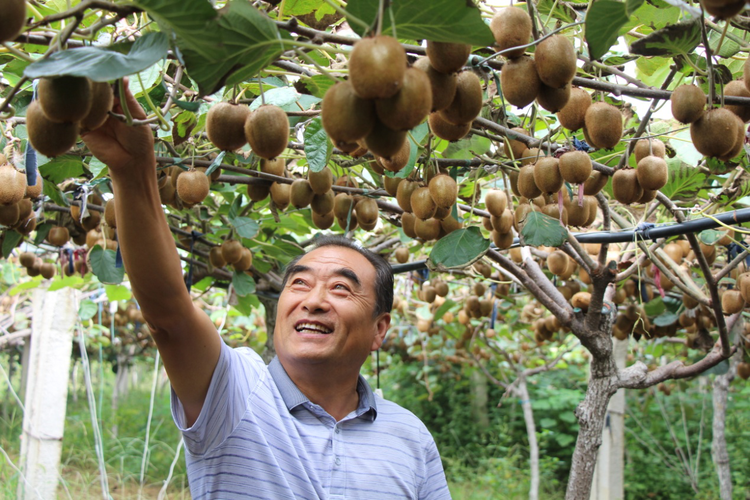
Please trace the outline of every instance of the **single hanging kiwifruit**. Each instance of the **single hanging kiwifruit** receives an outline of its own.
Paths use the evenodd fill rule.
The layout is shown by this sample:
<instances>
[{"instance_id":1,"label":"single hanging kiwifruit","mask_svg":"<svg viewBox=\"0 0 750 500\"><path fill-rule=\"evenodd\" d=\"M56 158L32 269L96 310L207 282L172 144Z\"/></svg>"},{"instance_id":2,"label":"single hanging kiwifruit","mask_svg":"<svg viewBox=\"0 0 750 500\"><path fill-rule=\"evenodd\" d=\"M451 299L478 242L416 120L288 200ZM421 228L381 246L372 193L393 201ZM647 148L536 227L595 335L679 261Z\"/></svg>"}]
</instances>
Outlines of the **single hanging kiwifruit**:
<instances>
[{"instance_id":1,"label":"single hanging kiwifruit","mask_svg":"<svg viewBox=\"0 0 750 500\"><path fill-rule=\"evenodd\" d=\"M450 105L446 108L438 112L443 119L455 125L470 123L478 116L481 111L483 101L482 90L482 86L478 76L472 71L468 70L458 74L456 92Z\"/></svg>"},{"instance_id":2,"label":"single hanging kiwifruit","mask_svg":"<svg viewBox=\"0 0 750 500\"><path fill-rule=\"evenodd\" d=\"M518 184L517 184L519 193L526 198L532 199L542 194L542 192L534 180L534 164L530 164L522 167L519 171Z\"/></svg>"},{"instance_id":3,"label":"single hanging kiwifruit","mask_svg":"<svg viewBox=\"0 0 750 500\"><path fill-rule=\"evenodd\" d=\"M26 191L26 175L17 171L10 163L6 163L0 166L0 205L14 205L23 199Z\"/></svg>"},{"instance_id":4,"label":"single hanging kiwifruit","mask_svg":"<svg viewBox=\"0 0 750 500\"><path fill-rule=\"evenodd\" d=\"M504 191L499 189L490 189L485 196L485 205L488 212L495 217L501 217L508 205L508 200Z\"/></svg>"},{"instance_id":5,"label":"single hanging kiwifruit","mask_svg":"<svg viewBox=\"0 0 750 500\"><path fill-rule=\"evenodd\" d=\"M445 174L441 174L434 177L429 181L428 186L430 194L438 208L450 208L456 203L458 187L455 180L449 175Z\"/></svg>"},{"instance_id":6,"label":"single hanging kiwifruit","mask_svg":"<svg viewBox=\"0 0 750 500\"><path fill-rule=\"evenodd\" d=\"M286 113L278 106L267 104L259 107L248 116L245 122L244 129L247 140L254 153L261 158L270 159L278 157L287 147L289 135L289 122Z\"/></svg>"},{"instance_id":7,"label":"single hanging kiwifruit","mask_svg":"<svg viewBox=\"0 0 750 500\"><path fill-rule=\"evenodd\" d=\"M383 99L393 96L400 90L407 65L406 51L396 39L385 35L379 35L375 37L361 39L355 43L349 59L349 80L357 94L364 99Z\"/></svg>"},{"instance_id":8,"label":"single hanging kiwifruit","mask_svg":"<svg viewBox=\"0 0 750 500\"><path fill-rule=\"evenodd\" d=\"M571 151L563 154L559 160L559 168L563 179L567 182L574 184L582 184L586 182L590 176L592 171L592 163L588 154L583 151Z\"/></svg>"},{"instance_id":9,"label":"single hanging kiwifruit","mask_svg":"<svg viewBox=\"0 0 750 500\"><path fill-rule=\"evenodd\" d=\"M323 230L328 229L334 225L335 218L332 210L331 212L324 214L320 214L316 212L312 212L312 220L315 226L319 229Z\"/></svg>"},{"instance_id":10,"label":"single hanging kiwifruit","mask_svg":"<svg viewBox=\"0 0 750 500\"><path fill-rule=\"evenodd\" d=\"M316 194L323 194L330 191L333 181L333 176L332 172L328 166L326 166L318 172L311 170L308 173L308 178L312 191Z\"/></svg>"},{"instance_id":11,"label":"single hanging kiwifruit","mask_svg":"<svg viewBox=\"0 0 750 500\"><path fill-rule=\"evenodd\" d=\"M493 33L499 51L504 51L502 55L510 59L519 57L523 55L526 49L525 47L512 50L506 50L515 47L523 46L529 44L532 33L532 23L528 12L517 7L507 7L494 15L490 24L490 28Z\"/></svg>"},{"instance_id":12,"label":"single hanging kiwifruit","mask_svg":"<svg viewBox=\"0 0 750 500\"><path fill-rule=\"evenodd\" d=\"M743 80L735 80L728 83L724 88L724 96L748 97L750 97L750 91L746 88ZM750 107L742 105L734 105L726 104L724 107L736 114L743 122L747 123L750 119Z\"/></svg>"},{"instance_id":13,"label":"single hanging kiwifruit","mask_svg":"<svg viewBox=\"0 0 750 500\"><path fill-rule=\"evenodd\" d=\"M54 78L40 78L37 88L38 101L45 115L50 121L57 123L65 123L80 122L89 112L92 106L91 82L88 78L72 76L63 76Z\"/></svg>"},{"instance_id":14,"label":"single hanging kiwifruit","mask_svg":"<svg viewBox=\"0 0 750 500\"><path fill-rule=\"evenodd\" d=\"M229 239L224 241L221 245L221 251L223 259L226 263L233 264L239 261L242 257L243 246L241 242L237 240Z\"/></svg>"},{"instance_id":15,"label":"single hanging kiwifruit","mask_svg":"<svg viewBox=\"0 0 750 500\"><path fill-rule=\"evenodd\" d=\"M26 4L25 0L3 0L2 5L2 16L0 16L0 43L13 41L20 33L24 27L26 19Z\"/></svg>"},{"instance_id":16,"label":"single hanging kiwifruit","mask_svg":"<svg viewBox=\"0 0 750 500\"><path fill-rule=\"evenodd\" d=\"M559 160L554 157L542 157L535 165L533 169L533 175L535 183L542 192L548 194L556 193L562 188L564 181L559 168Z\"/></svg>"},{"instance_id":17,"label":"single hanging kiwifruit","mask_svg":"<svg viewBox=\"0 0 750 500\"><path fill-rule=\"evenodd\" d=\"M106 82L95 82L91 81L91 94L92 102L90 110L86 116L80 121L80 128L82 132L91 131L100 127L107 119L112 108L114 97L113 91L111 85Z\"/></svg>"},{"instance_id":18,"label":"single hanging kiwifruit","mask_svg":"<svg viewBox=\"0 0 750 500\"><path fill-rule=\"evenodd\" d=\"M425 72L430 80L432 95L432 112L438 111L444 109L450 105L455 95L457 78L455 74L451 73L450 74L442 73L433 68L427 57L420 57L414 62L413 67Z\"/></svg>"},{"instance_id":19,"label":"single hanging kiwifruit","mask_svg":"<svg viewBox=\"0 0 750 500\"><path fill-rule=\"evenodd\" d=\"M670 98L672 115L677 120L682 123L692 123L702 117L706 104L706 96L702 89L696 85L693 84L679 85L673 92Z\"/></svg>"},{"instance_id":20,"label":"single hanging kiwifruit","mask_svg":"<svg viewBox=\"0 0 750 500\"><path fill-rule=\"evenodd\" d=\"M334 205L335 196L333 191L330 190L322 194L315 194L310 204L312 211L321 214L325 214L333 211Z\"/></svg>"},{"instance_id":21,"label":"single hanging kiwifruit","mask_svg":"<svg viewBox=\"0 0 750 500\"><path fill-rule=\"evenodd\" d=\"M375 108L379 120L388 127L395 130L410 130L420 124L427 116L432 108L432 91L429 78L425 72L415 68L407 68L404 74L402 87L396 94L389 98L376 100Z\"/></svg>"},{"instance_id":22,"label":"single hanging kiwifruit","mask_svg":"<svg viewBox=\"0 0 750 500\"><path fill-rule=\"evenodd\" d=\"M364 197L356 204L354 209L356 213L358 223L364 227L373 225L377 222L379 214L379 210L376 199Z\"/></svg>"},{"instance_id":23,"label":"single hanging kiwifruit","mask_svg":"<svg viewBox=\"0 0 750 500\"><path fill-rule=\"evenodd\" d=\"M300 209L308 206L311 202L315 194L311 187L310 182L306 179L297 179L291 184L290 193L290 202L295 208Z\"/></svg>"},{"instance_id":24,"label":"single hanging kiwifruit","mask_svg":"<svg viewBox=\"0 0 750 500\"><path fill-rule=\"evenodd\" d=\"M712 16L722 19L728 19L738 14L744 10L746 4L745 0L700 0L700 2L707 13Z\"/></svg>"},{"instance_id":25,"label":"single hanging kiwifruit","mask_svg":"<svg viewBox=\"0 0 750 500\"><path fill-rule=\"evenodd\" d=\"M702 154L709 157L719 157L723 156L732 150L737 139L735 114L725 108L713 108L706 111L701 118L692 123L690 127L691 140L696 149Z\"/></svg>"},{"instance_id":26,"label":"single hanging kiwifruit","mask_svg":"<svg viewBox=\"0 0 750 500\"><path fill-rule=\"evenodd\" d=\"M329 88L323 98L321 114L322 125L333 142L338 147L345 143L352 143L365 137L373 128L375 117L375 104L372 100L360 98L349 81L337 83Z\"/></svg>"},{"instance_id":27,"label":"single hanging kiwifruit","mask_svg":"<svg viewBox=\"0 0 750 500\"><path fill-rule=\"evenodd\" d=\"M560 88L556 88L550 87L542 83L536 98L537 103L546 110L553 113L559 113L566 105L570 98L571 87L569 83Z\"/></svg>"},{"instance_id":28,"label":"single hanging kiwifruit","mask_svg":"<svg viewBox=\"0 0 750 500\"><path fill-rule=\"evenodd\" d=\"M728 161L735 157L743 151L745 143L746 137L746 127L744 122L738 117L736 117L736 127L737 125L736 137L734 145L727 153L717 158L722 161Z\"/></svg>"},{"instance_id":29,"label":"single hanging kiwifruit","mask_svg":"<svg viewBox=\"0 0 750 500\"><path fill-rule=\"evenodd\" d=\"M585 114L592 102L590 94L580 87L572 87L569 99L565 105L557 114L558 119L563 127L569 130L577 130L581 128L585 125Z\"/></svg>"},{"instance_id":30,"label":"single hanging kiwifruit","mask_svg":"<svg viewBox=\"0 0 750 500\"><path fill-rule=\"evenodd\" d=\"M20 217L20 209L18 203L8 205L0 205L0 225L7 226L9 227L15 225L19 221Z\"/></svg>"},{"instance_id":31,"label":"single hanging kiwifruit","mask_svg":"<svg viewBox=\"0 0 750 500\"><path fill-rule=\"evenodd\" d=\"M416 217L423 220L428 219L434 216L436 211L437 207L429 192L429 188L425 186L420 186L413 191L410 198L410 204L412 211Z\"/></svg>"},{"instance_id":32,"label":"single hanging kiwifruit","mask_svg":"<svg viewBox=\"0 0 750 500\"><path fill-rule=\"evenodd\" d=\"M197 169L191 169L180 175L177 182L176 190L178 195L183 202L191 205L200 203L207 197L210 190L210 182L205 173Z\"/></svg>"},{"instance_id":33,"label":"single hanging kiwifruit","mask_svg":"<svg viewBox=\"0 0 750 500\"><path fill-rule=\"evenodd\" d=\"M619 109L612 105L604 102L598 102L592 104L586 112L585 119L585 131L592 145L599 149L609 149L614 148L622 137L623 126L622 121L623 119Z\"/></svg>"},{"instance_id":34,"label":"single hanging kiwifruit","mask_svg":"<svg viewBox=\"0 0 750 500\"><path fill-rule=\"evenodd\" d=\"M399 183L397 190L396 199L398 204L404 211L408 212L412 212L411 201L411 197L413 192L419 187L418 183L407 179Z\"/></svg>"},{"instance_id":35,"label":"single hanging kiwifruit","mask_svg":"<svg viewBox=\"0 0 750 500\"><path fill-rule=\"evenodd\" d=\"M538 75L534 59L529 56L524 56L509 61L504 65L501 74L501 80L502 94L506 101L521 109L535 100L539 92L541 85L541 81Z\"/></svg>"},{"instance_id":36,"label":"single hanging kiwifruit","mask_svg":"<svg viewBox=\"0 0 750 500\"><path fill-rule=\"evenodd\" d=\"M666 148L664 142L655 138L644 138L637 141L633 150L635 157L636 164L645 157L651 155L664 158L666 154Z\"/></svg>"},{"instance_id":37,"label":"single hanging kiwifruit","mask_svg":"<svg viewBox=\"0 0 750 500\"><path fill-rule=\"evenodd\" d=\"M471 128L471 122L463 124L455 125L442 118L439 112L429 114L428 121L430 129L434 135L440 138L451 142L460 140L470 132Z\"/></svg>"},{"instance_id":38,"label":"single hanging kiwifruit","mask_svg":"<svg viewBox=\"0 0 750 500\"><path fill-rule=\"evenodd\" d=\"M471 52L471 45L459 43L439 42L428 40L426 46L426 53L432 67L439 72L446 74L454 73L463 68L466 63Z\"/></svg>"},{"instance_id":39,"label":"single hanging kiwifruit","mask_svg":"<svg viewBox=\"0 0 750 500\"><path fill-rule=\"evenodd\" d=\"M584 195L594 196L601 191L601 190L606 184L608 180L608 177L602 173L593 169L589 177L584 183Z\"/></svg>"},{"instance_id":40,"label":"single hanging kiwifruit","mask_svg":"<svg viewBox=\"0 0 750 500\"><path fill-rule=\"evenodd\" d=\"M516 160L525 156L524 153L528 148L525 142L518 139L514 132L526 136L529 134L525 129L518 127L514 127L506 136L503 147L505 156ZM535 158L532 163L536 162Z\"/></svg>"},{"instance_id":41,"label":"single hanging kiwifruit","mask_svg":"<svg viewBox=\"0 0 750 500\"><path fill-rule=\"evenodd\" d=\"M395 154L389 158L376 157L376 162L380 164L384 169L393 172L397 172L404 168L408 162L411 152L411 141L405 140L400 150Z\"/></svg>"},{"instance_id":42,"label":"single hanging kiwifruit","mask_svg":"<svg viewBox=\"0 0 750 500\"><path fill-rule=\"evenodd\" d=\"M228 102L220 102L209 109L206 119L206 132L209 140L218 148L224 151L233 151L242 147L247 143L247 140L244 127L249 115L251 114L249 107L243 104L236 104Z\"/></svg>"},{"instance_id":43,"label":"single hanging kiwifruit","mask_svg":"<svg viewBox=\"0 0 750 500\"><path fill-rule=\"evenodd\" d=\"M636 171L638 182L644 190L658 190L666 185L668 178L668 169L666 161L662 158L654 155L650 155L643 158L638 162Z\"/></svg>"},{"instance_id":44,"label":"single hanging kiwifruit","mask_svg":"<svg viewBox=\"0 0 750 500\"><path fill-rule=\"evenodd\" d=\"M346 193L338 193L334 198L334 204L333 213L337 219L346 219L354 207L354 198L350 195Z\"/></svg>"},{"instance_id":45,"label":"single hanging kiwifruit","mask_svg":"<svg viewBox=\"0 0 750 500\"><path fill-rule=\"evenodd\" d=\"M367 147L374 155L389 158L397 154L407 139L407 132L402 130L397 131L389 128L376 119L374 127L369 134L365 137L364 141Z\"/></svg>"},{"instance_id":46,"label":"single hanging kiwifruit","mask_svg":"<svg viewBox=\"0 0 750 500\"><path fill-rule=\"evenodd\" d=\"M629 168L617 170L612 177L612 189L615 199L621 203L627 205L637 202L641 197L643 193L643 189L638 182L636 170Z\"/></svg>"},{"instance_id":47,"label":"single hanging kiwifruit","mask_svg":"<svg viewBox=\"0 0 750 500\"><path fill-rule=\"evenodd\" d=\"M577 57L575 48L570 40L562 35L554 35L545 39L537 45L534 55L537 72L540 79L544 84L554 89L562 88L570 83L575 75L577 70Z\"/></svg>"},{"instance_id":48,"label":"single hanging kiwifruit","mask_svg":"<svg viewBox=\"0 0 750 500\"><path fill-rule=\"evenodd\" d=\"M285 166L286 164L283 158L278 157L270 160L261 157L260 166L262 172L278 176L283 177L285 176L286 170Z\"/></svg>"},{"instance_id":49,"label":"single hanging kiwifruit","mask_svg":"<svg viewBox=\"0 0 750 500\"><path fill-rule=\"evenodd\" d=\"M79 131L79 126L77 122L67 123L56 123L51 121L47 118L42 110L37 99L29 105L26 111L26 123L29 140L36 151L48 157L55 157L65 153L75 146Z\"/></svg>"},{"instance_id":50,"label":"single hanging kiwifruit","mask_svg":"<svg viewBox=\"0 0 750 500\"><path fill-rule=\"evenodd\" d=\"M391 196L395 197L397 193L398 186L404 179L396 177L383 176L383 187Z\"/></svg>"}]
</instances>

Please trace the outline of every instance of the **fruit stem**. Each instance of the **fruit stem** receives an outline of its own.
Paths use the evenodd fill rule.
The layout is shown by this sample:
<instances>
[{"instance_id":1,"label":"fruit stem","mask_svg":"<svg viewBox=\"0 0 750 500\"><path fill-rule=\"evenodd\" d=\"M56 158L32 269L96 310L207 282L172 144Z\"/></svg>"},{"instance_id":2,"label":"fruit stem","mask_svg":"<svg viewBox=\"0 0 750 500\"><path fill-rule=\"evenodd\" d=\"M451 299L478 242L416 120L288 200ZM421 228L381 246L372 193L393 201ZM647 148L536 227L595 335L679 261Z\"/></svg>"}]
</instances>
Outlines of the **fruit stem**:
<instances>
[{"instance_id":1,"label":"fruit stem","mask_svg":"<svg viewBox=\"0 0 750 500\"><path fill-rule=\"evenodd\" d=\"M701 6L701 32L705 53L707 66L709 94L709 104L713 105L715 97L714 77L713 70L713 63L712 56L713 54L707 37L705 19L705 14L702 3ZM684 59L688 59L687 55Z\"/></svg>"},{"instance_id":2,"label":"fruit stem","mask_svg":"<svg viewBox=\"0 0 750 500\"><path fill-rule=\"evenodd\" d=\"M132 126L133 119L128 106L127 105L125 90L125 85L122 78L117 81L117 82L120 101L124 116L125 116L125 121L128 126Z\"/></svg>"},{"instance_id":3,"label":"fruit stem","mask_svg":"<svg viewBox=\"0 0 750 500\"><path fill-rule=\"evenodd\" d=\"M262 105L266 104L264 92L263 87L263 83L260 74L260 72L257 77L259 88L259 92L261 100Z\"/></svg>"},{"instance_id":4,"label":"fruit stem","mask_svg":"<svg viewBox=\"0 0 750 500\"><path fill-rule=\"evenodd\" d=\"M140 85L143 90L142 93L149 107L155 114L159 122L159 126L161 130L165 131L169 131L170 129L169 123L166 120L157 106L155 106L148 93L143 83L139 72L136 74ZM132 123L132 117L131 119L131 125ZM125 107L122 109L125 110ZM122 98L122 92L121 95Z\"/></svg>"}]
</instances>

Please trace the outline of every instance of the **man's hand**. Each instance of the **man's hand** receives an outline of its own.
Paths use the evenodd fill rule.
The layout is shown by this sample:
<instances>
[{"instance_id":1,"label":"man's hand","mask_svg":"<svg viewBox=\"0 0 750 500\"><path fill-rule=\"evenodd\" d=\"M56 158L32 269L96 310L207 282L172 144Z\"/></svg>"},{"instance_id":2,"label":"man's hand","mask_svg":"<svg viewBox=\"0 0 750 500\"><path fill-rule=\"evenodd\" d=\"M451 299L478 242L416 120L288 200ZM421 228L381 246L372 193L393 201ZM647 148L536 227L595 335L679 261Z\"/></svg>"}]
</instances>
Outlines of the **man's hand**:
<instances>
[{"instance_id":1,"label":"man's hand","mask_svg":"<svg viewBox=\"0 0 750 500\"><path fill-rule=\"evenodd\" d=\"M130 126L111 115L101 127L93 131L82 134L82 138L93 154L97 158L107 165L112 173L116 175L134 169L155 169L154 140L152 131L148 125ZM139 120L146 119L146 114L134 97L127 86L127 80L124 80L125 95L128 108L133 118ZM113 106L113 112L123 115L123 106L116 94Z\"/></svg>"}]
</instances>

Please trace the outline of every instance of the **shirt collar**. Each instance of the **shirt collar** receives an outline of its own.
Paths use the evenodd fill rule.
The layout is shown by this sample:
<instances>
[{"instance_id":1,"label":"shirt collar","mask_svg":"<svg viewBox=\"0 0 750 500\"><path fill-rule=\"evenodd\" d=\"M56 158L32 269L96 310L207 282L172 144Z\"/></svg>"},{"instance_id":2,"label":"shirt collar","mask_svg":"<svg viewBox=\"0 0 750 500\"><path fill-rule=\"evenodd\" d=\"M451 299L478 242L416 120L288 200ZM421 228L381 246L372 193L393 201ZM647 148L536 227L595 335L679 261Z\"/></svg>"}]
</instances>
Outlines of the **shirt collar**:
<instances>
[{"instance_id":1,"label":"shirt collar","mask_svg":"<svg viewBox=\"0 0 750 500\"><path fill-rule=\"evenodd\" d=\"M288 375L277 357L276 357L268 364L268 369L274 381L285 404L290 412L295 408L304 403L309 402L309 398L301 392ZM377 407L374 393L369 385L360 374L358 377L357 390L359 397L359 404L356 413L357 417L364 416L373 422L377 415Z\"/></svg>"}]
</instances>

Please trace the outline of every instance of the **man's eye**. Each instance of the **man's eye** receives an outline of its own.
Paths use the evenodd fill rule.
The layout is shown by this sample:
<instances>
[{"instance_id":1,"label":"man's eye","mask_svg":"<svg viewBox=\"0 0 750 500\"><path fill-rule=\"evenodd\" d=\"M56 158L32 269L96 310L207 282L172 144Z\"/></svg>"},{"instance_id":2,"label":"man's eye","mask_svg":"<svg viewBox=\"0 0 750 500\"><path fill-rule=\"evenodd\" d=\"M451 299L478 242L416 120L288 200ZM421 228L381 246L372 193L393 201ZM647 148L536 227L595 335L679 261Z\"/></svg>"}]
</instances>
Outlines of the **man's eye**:
<instances>
[{"instance_id":1,"label":"man's eye","mask_svg":"<svg viewBox=\"0 0 750 500\"><path fill-rule=\"evenodd\" d=\"M334 284L334 289L341 290L348 290L348 288L346 285L342 284L336 284L335 286Z\"/></svg>"}]
</instances>

